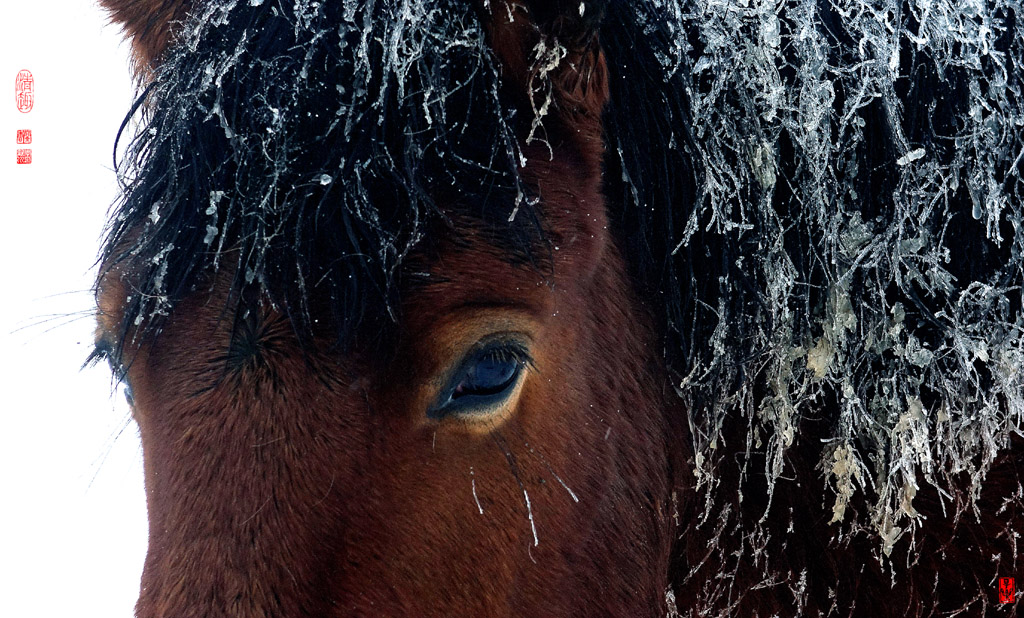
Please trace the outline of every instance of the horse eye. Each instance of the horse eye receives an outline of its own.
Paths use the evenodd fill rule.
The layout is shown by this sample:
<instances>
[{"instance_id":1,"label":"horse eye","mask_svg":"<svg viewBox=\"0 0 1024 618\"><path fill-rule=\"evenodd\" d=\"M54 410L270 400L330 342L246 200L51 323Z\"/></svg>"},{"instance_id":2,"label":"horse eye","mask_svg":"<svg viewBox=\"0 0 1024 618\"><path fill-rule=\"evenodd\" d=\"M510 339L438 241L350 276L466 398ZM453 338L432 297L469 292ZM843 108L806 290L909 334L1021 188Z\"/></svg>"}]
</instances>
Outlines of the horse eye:
<instances>
[{"instance_id":1,"label":"horse eye","mask_svg":"<svg viewBox=\"0 0 1024 618\"><path fill-rule=\"evenodd\" d=\"M516 376L520 368L520 363L517 359L492 352L475 362L458 385L452 395L453 400L472 395L489 395L498 393L506 390Z\"/></svg>"},{"instance_id":2,"label":"horse eye","mask_svg":"<svg viewBox=\"0 0 1024 618\"><path fill-rule=\"evenodd\" d=\"M507 344L489 347L471 356L464 362L447 388L442 391L438 404L430 410L428 415L437 418L453 414L472 414L486 413L506 400L517 385L524 368L530 361L528 354L519 344Z\"/></svg>"}]
</instances>

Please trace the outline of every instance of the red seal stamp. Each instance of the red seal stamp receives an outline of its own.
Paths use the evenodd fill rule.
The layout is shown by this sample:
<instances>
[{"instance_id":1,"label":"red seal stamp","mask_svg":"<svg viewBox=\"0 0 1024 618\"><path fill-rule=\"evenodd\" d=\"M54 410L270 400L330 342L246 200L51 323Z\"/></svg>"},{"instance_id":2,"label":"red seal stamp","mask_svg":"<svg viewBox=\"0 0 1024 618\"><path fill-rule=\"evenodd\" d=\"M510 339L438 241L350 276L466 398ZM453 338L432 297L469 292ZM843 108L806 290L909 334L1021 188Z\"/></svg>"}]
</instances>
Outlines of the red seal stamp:
<instances>
[{"instance_id":1,"label":"red seal stamp","mask_svg":"<svg viewBox=\"0 0 1024 618\"><path fill-rule=\"evenodd\" d=\"M30 71L26 70L21 70L17 75L15 85L16 104L19 112L26 113L30 112L34 105L35 96L34 87L34 79Z\"/></svg>"},{"instance_id":2,"label":"red seal stamp","mask_svg":"<svg viewBox=\"0 0 1024 618\"><path fill-rule=\"evenodd\" d=\"M998 595L999 603L1004 604L1014 603L1016 594L1014 577L1000 577L998 583Z\"/></svg>"},{"instance_id":3,"label":"red seal stamp","mask_svg":"<svg viewBox=\"0 0 1024 618\"><path fill-rule=\"evenodd\" d=\"M17 144L32 144L32 131L29 129L20 129L16 131L17 135Z\"/></svg>"},{"instance_id":4,"label":"red seal stamp","mask_svg":"<svg viewBox=\"0 0 1024 618\"><path fill-rule=\"evenodd\" d=\"M17 149L16 156L17 164L32 164L32 149Z\"/></svg>"}]
</instances>

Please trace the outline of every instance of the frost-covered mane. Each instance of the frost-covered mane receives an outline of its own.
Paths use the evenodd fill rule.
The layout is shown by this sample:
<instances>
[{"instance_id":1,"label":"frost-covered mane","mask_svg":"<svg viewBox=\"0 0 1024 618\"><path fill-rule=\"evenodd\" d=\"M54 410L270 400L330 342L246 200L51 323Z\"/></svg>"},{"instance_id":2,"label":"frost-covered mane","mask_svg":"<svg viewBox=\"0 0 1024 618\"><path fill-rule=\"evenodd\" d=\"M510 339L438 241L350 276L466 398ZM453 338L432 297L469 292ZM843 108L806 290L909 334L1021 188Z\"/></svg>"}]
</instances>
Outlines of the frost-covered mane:
<instances>
[{"instance_id":1,"label":"frost-covered mane","mask_svg":"<svg viewBox=\"0 0 1024 618\"><path fill-rule=\"evenodd\" d=\"M793 474L786 455L796 441L820 443L821 468L834 495L834 522L851 521L846 507L854 494L870 505L870 517L855 523L877 531L886 554L903 532L922 524L912 504L918 488L929 483L947 496L976 496L989 465L1024 421L1024 321L1022 301L1024 110L1024 32L1018 3L806 1L713 3L654 0L641 3L612 2L602 36L612 73L612 102L607 113L609 197L638 282L662 313L668 357L680 396L689 401L699 480L714 486L721 464L736 470L731 454L746 439L745 474L768 476L768 497L779 478ZM970 476L969 492L956 491L961 472Z\"/></svg>"},{"instance_id":2,"label":"frost-covered mane","mask_svg":"<svg viewBox=\"0 0 1024 618\"><path fill-rule=\"evenodd\" d=\"M448 0L425 2L246 2L208 1L188 20L162 62L145 97L144 118L126 158L124 197L114 218L102 261L127 266L135 289L126 308L125 329L153 333L178 301L202 286L211 268L234 268L236 292L248 286L265 293L290 318L301 336L309 333L309 302L329 309L337 339L347 342L365 318L378 319L394 309L394 295L403 260L413 246L429 241L457 215L477 221L481 231L512 256L527 257L538 236L534 212L517 170L520 160L510 109L503 101L497 67L477 15L467 3Z\"/></svg>"}]
</instances>

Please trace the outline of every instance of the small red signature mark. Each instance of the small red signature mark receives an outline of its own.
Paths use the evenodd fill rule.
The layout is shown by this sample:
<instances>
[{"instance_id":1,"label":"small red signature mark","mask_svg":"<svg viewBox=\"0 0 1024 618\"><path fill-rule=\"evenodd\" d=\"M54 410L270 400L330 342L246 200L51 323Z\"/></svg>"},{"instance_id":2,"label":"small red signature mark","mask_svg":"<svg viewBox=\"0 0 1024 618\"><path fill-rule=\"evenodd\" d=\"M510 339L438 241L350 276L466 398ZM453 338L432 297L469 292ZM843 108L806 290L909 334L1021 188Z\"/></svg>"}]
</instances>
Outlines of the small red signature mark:
<instances>
[{"instance_id":1,"label":"small red signature mark","mask_svg":"<svg viewBox=\"0 0 1024 618\"><path fill-rule=\"evenodd\" d=\"M1000 577L998 584L998 591L999 603L1003 604L1014 603L1015 599L1015 577Z\"/></svg>"},{"instance_id":2,"label":"small red signature mark","mask_svg":"<svg viewBox=\"0 0 1024 618\"><path fill-rule=\"evenodd\" d=\"M32 149L17 149L16 154L17 164L32 164Z\"/></svg>"},{"instance_id":3,"label":"small red signature mark","mask_svg":"<svg viewBox=\"0 0 1024 618\"><path fill-rule=\"evenodd\" d=\"M32 131L29 129L18 129L17 132L17 144L32 144Z\"/></svg>"},{"instance_id":4,"label":"small red signature mark","mask_svg":"<svg viewBox=\"0 0 1024 618\"><path fill-rule=\"evenodd\" d=\"M21 70L17 75L15 85L15 90L16 102L19 112L26 113L30 112L33 108L35 99L34 84L34 79L31 72L27 70Z\"/></svg>"}]
</instances>

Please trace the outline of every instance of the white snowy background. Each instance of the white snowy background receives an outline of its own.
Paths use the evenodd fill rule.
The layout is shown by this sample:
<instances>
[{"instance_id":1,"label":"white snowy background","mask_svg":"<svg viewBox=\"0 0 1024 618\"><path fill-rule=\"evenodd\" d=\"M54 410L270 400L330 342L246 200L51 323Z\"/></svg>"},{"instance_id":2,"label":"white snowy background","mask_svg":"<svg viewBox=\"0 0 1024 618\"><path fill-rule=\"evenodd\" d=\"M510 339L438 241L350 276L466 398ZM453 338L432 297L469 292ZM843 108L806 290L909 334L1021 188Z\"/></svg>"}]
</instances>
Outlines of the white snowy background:
<instances>
[{"instance_id":1,"label":"white snowy background","mask_svg":"<svg viewBox=\"0 0 1024 618\"><path fill-rule=\"evenodd\" d=\"M0 599L0 616L6 618L131 617L146 549L146 518L139 439L121 392L114 392L106 366L80 370L93 338L93 267L107 210L117 192L111 160L115 134L133 99L127 45L93 0L13 0L5 3L0 25L0 353ZM22 68L34 73L37 97L34 111L24 115L16 110L14 92L15 77ZM33 164L16 165L16 129L32 129Z\"/></svg>"}]
</instances>

